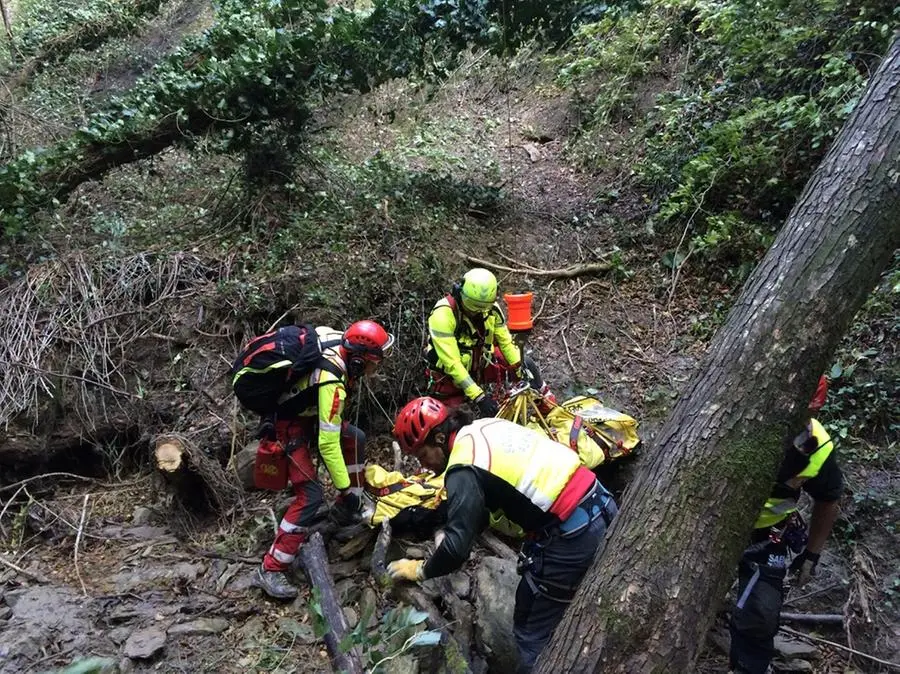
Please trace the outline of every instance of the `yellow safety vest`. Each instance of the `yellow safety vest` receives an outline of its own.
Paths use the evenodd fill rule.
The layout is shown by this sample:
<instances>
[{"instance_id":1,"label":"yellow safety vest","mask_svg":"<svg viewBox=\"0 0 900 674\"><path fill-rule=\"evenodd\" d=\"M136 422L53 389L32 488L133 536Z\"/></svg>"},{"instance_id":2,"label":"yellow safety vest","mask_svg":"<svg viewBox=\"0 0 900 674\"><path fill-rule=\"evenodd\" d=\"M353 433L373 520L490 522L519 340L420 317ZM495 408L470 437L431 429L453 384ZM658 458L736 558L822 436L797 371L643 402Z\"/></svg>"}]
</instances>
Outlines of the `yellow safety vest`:
<instances>
[{"instance_id":1,"label":"yellow safety vest","mask_svg":"<svg viewBox=\"0 0 900 674\"><path fill-rule=\"evenodd\" d=\"M469 465L480 468L505 481L544 512L548 512L581 464L578 455L540 433L503 419L495 418L479 419L459 430L453 444L448 461L448 470L454 466Z\"/></svg>"},{"instance_id":2,"label":"yellow safety vest","mask_svg":"<svg viewBox=\"0 0 900 674\"><path fill-rule=\"evenodd\" d=\"M796 476L786 481L787 486L794 489L799 489L804 482L818 475L822 466L831 454L834 447L829 435L817 420L810 419L810 432L816 439L819 447L810 456L809 462L805 469ZM779 498L770 497L766 502L753 528L765 528L773 526L784 520L798 508L797 497Z\"/></svg>"},{"instance_id":3,"label":"yellow safety vest","mask_svg":"<svg viewBox=\"0 0 900 674\"><path fill-rule=\"evenodd\" d=\"M518 348L513 342L499 306L495 304L491 311L484 317L484 329L480 334L470 317L465 315L452 295L448 295L437 302L429 316L428 323L430 343L426 351L426 358L440 370L450 376L454 383L470 399L474 399L484 391L479 384L482 369L492 361L494 346L498 346L509 364L516 365L521 359ZM473 357L476 353L481 362L473 362Z\"/></svg>"}]
</instances>

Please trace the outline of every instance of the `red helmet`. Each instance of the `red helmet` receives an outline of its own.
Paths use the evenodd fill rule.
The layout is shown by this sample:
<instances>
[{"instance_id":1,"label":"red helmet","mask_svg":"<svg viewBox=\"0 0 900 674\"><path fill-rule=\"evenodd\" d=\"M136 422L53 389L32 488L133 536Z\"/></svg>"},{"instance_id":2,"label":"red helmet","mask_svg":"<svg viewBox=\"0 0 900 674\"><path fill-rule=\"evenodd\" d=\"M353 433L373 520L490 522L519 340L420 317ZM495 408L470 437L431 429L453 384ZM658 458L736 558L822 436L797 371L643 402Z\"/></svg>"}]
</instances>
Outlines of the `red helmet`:
<instances>
[{"instance_id":1,"label":"red helmet","mask_svg":"<svg viewBox=\"0 0 900 674\"><path fill-rule=\"evenodd\" d=\"M821 410L826 401L828 389L828 384L826 376L822 375L818 383L815 393L808 406L809 410L813 412L817 412Z\"/></svg>"},{"instance_id":2,"label":"red helmet","mask_svg":"<svg viewBox=\"0 0 900 674\"><path fill-rule=\"evenodd\" d=\"M449 415L449 410L442 402L430 397L419 397L409 402L401 409L396 418L392 434L400 446L402 451L408 454L413 454L421 447L432 431L446 420Z\"/></svg>"},{"instance_id":3,"label":"red helmet","mask_svg":"<svg viewBox=\"0 0 900 674\"><path fill-rule=\"evenodd\" d=\"M351 324L343 334L342 346L349 353L360 356L366 360L379 362L390 354L395 338L378 323L370 320L362 320Z\"/></svg>"}]
</instances>

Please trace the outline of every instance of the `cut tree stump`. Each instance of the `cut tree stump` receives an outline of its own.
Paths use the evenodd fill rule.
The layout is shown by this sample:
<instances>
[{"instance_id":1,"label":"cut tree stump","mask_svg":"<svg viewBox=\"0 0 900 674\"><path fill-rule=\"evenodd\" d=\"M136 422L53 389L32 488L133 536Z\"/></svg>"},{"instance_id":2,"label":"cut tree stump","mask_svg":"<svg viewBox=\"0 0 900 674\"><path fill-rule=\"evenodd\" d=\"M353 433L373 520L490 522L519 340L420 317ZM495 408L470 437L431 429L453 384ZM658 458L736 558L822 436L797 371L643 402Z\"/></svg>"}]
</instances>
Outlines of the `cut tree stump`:
<instances>
[{"instance_id":1,"label":"cut tree stump","mask_svg":"<svg viewBox=\"0 0 900 674\"><path fill-rule=\"evenodd\" d=\"M185 437L175 434L166 434L156 437L153 443L155 464L158 472L172 492L178 505L191 512L212 512L223 514L243 503L243 490L231 473L221 466L217 460L208 456Z\"/></svg>"},{"instance_id":2,"label":"cut tree stump","mask_svg":"<svg viewBox=\"0 0 900 674\"><path fill-rule=\"evenodd\" d=\"M300 549L300 561L315 592L317 592L320 609L328 628L324 636L325 644L335 671L351 674L362 674L364 670L361 662L360 649L356 646L346 652L341 651L340 644L350 630L342 607L337 598L334 582L330 573L326 549L321 534L316 531Z\"/></svg>"}]
</instances>

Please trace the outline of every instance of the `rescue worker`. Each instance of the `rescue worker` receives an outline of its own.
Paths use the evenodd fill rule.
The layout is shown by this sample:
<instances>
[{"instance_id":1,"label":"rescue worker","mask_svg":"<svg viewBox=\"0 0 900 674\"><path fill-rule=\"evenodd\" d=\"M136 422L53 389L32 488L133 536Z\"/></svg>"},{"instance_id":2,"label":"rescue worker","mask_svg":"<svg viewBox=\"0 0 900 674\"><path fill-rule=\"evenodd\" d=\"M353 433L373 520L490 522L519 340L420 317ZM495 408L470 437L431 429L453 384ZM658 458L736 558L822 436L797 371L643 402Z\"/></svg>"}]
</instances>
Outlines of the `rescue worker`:
<instances>
[{"instance_id":1,"label":"rescue worker","mask_svg":"<svg viewBox=\"0 0 900 674\"><path fill-rule=\"evenodd\" d=\"M767 671L774 652L774 638L778 630L780 613L784 597L784 583L788 570L796 573L796 584L802 586L814 575L819 558L839 512L839 500L842 494L843 480L830 437L821 424L813 417L824 405L827 394L827 380L823 375L808 409L810 417L804 429L788 446L778 473L775 486L756 522L750 545L744 552L739 564L737 604L731 614L730 629L731 635L730 662L732 670L744 674L762 674ZM814 502L808 535L805 526L797 511L801 488L811 496ZM787 562L789 550L796 555L788 568Z\"/></svg>"},{"instance_id":2,"label":"rescue worker","mask_svg":"<svg viewBox=\"0 0 900 674\"><path fill-rule=\"evenodd\" d=\"M549 387L544 384L537 366L529 356L523 358L506 324L504 316L497 302L498 284L495 275L487 269L473 267L448 294L436 303L428 318L429 344L426 349L428 393L454 407L468 400L476 406L481 416L492 417L498 412L498 402L484 392L484 385L501 382L507 377L515 381L528 376L532 387L555 403Z\"/></svg>"},{"instance_id":3,"label":"rescue worker","mask_svg":"<svg viewBox=\"0 0 900 674\"><path fill-rule=\"evenodd\" d=\"M404 452L416 457L424 467L445 476L448 515L441 540L428 560L401 559L390 563L387 570L394 580L420 581L453 572L466 561L477 534L485 527L490 511L501 510L528 534L520 555L519 571L522 575L516 593L513 630L521 660L521 672L530 672L602 544L608 526L617 512L616 502L591 471L581 464L576 453L538 432L503 419L485 418L472 422L460 408L452 410L432 397L418 397L407 404L398 414L392 434Z\"/></svg>"},{"instance_id":4,"label":"rescue worker","mask_svg":"<svg viewBox=\"0 0 900 674\"><path fill-rule=\"evenodd\" d=\"M288 453L288 477L296 497L283 516L275 538L256 573L256 584L272 598L289 599L297 596L298 590L286 573L307 536L305 529L312 523L323 500L323 490L312 460L313 452L317 450L339 495L330 515L340 524L348 524L359 518L362 507L361 495L364 485L364 455L365 433L343 419L346 396L356 380L374 373L384 358L390 354L394 339L380 324L370 320L354 322L343 334L328 327L316 327L325 362L301 378L283 397L275 413L274 435L260 440L280 442ZM291 367L287 360L283 367Z\"/></svg>"}]
</instances>

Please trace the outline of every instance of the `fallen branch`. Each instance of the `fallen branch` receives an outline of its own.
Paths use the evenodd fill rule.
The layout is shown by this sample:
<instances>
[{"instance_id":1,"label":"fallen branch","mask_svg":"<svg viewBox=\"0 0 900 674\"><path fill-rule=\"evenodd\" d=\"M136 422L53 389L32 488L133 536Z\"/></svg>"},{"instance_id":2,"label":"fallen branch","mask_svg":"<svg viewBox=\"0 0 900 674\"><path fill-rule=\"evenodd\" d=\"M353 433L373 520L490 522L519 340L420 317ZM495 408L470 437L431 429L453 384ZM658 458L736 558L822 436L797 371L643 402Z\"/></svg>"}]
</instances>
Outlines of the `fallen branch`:
<instances>
[{"instance_id":1,"label":"fallen branch","mask_svg":"<svg viewBox=\"0 0 900 674\"><path fill-rule=\"evenodd\" d=\"M391 526L388 519L383 519L381 526L381 530L376 541L373 551L371 561L371 573L373 577L379 585L383 585L386 574L386 555L391 542L392 532Z\"/></svg>"},{"instance_id":2,"label":"fallen branch","mask_svg":"<svg viewBox=\"0 0 900 674\"><path fill-rule=\"evenodd\" d=\"M90 497L90 493L84 495L82 511L75 542L74 553L74 565L77 577L81 586L82 592L84 596L87 596L86 588L83 580L81 574L78 560L80 543L83 531L87 511L87 507Z\"/></svg>"},{"instance_id":3,"label":"fallen branch","mask_svg":"<svg viewBox=\"0 0 900 674\"><path fill-rule=\"evenodd\" d=\"M604 273L612 269L612 263L591 263L571 266L566 268L548 270L542 269L514 268L464 254L458 253L460 257L473 264L492 269L527 275L543 276L553 278L573 278L584 275Z\"/></svg>"},{"instance_id":4,"label":"fallen branch","mask_svg":"<svg viewBox=\"0 0 900 674\"><path fill-rule=\"evenodd\" d=\"M494 534L489 531L485 531L478 537L478 543L487 549L496 556L509 560L517 561L517 553Z\"/></svg>"},{"instance_id":5,"label":"fallen branch","mask_svg":"<svg viewBox=\"0 0 900 674\"><path fill-rule=\"evenodd\" d=\"M9 561L0 554L0 563L1 563L14 571L39 583L49 583L48 579L38 574L26 570Z\"/></svg>"},{"instance_id":6,"label":"fallen branch","mask_svg":"<svg viewBox=\"0 0 900 674\"><path fill-rule=\"evenodd\" d=\"M786 627L780 627L779 630L795 636L803 638L813 642L823 643L828 645L850 653L857 656L865 658L900 671L900 664L884 660L833 641L814 636Z\"/></svg>"},{"instance_id":7,"label":"fallen branch","mask_svg":"<svg viewBox=\"0 0 900 674\"><path fill-rule=\"evenodd\" d=\"M844 616L841 614L808 614L783 612L779 615L781 619L796 622L819 624L843 624Z\"/></svg>"},{"instance_id":8,"label":"fallen branch","mask_svg":"<svg viewBox=\"0 0 900 674\"><path fill-rule=\"evenodd\" d=\"M828 591L839 585L839 583L831 583L833 584L820 588L799 596L791 597L784 602L783 605L785 607L789 606L811 597Z\"/></svg>"},{"instance_id":9,"label":"fallen branch","mask_svg":"<svg viewBox=\"0 0 900 674\"><path fill-rule=\"evenodd\" d=\"M107 488L117 488L135 485L145 481L144 477L127 482L117 483L112 483L101 481L95 478L67 472L52 472L32 476L9 485L0 486L0 492L12 490L36 480L47 478L66 477L91 482L99 486Z\"/></svg>"},{"instance_id":10,"label":"fallen branch","mask_svg":"<svg viewBox=\"0 0 900 674\"><path fill-rule=\"evenodd\" d=\"M322 536L316 531L300 549L300 561L306 572L311 585L317 592L322 614L329 628L323 637L335 671L351 674L362 674L363 670L358 646L346 652L341 652L340 643L350 631L342 608L338 600L333 580L329 571L327 554Z\"/></svg>"}]
</instances>

